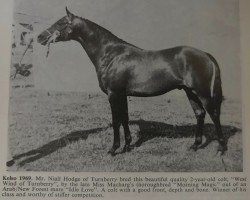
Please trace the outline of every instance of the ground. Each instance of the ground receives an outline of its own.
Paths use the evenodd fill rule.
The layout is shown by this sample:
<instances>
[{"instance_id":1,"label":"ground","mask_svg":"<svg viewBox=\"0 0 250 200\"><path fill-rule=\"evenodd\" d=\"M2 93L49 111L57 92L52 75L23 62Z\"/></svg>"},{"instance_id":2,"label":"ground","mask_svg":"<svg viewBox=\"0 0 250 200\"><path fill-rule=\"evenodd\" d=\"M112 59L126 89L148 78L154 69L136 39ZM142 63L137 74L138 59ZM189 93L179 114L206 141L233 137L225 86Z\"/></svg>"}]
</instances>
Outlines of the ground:
<instances>
[{"instance_id":1,"label":"ground","mask_svg":"<svg viewBox=\"0 0 250 200\"><path fill-rule=\"evenodd\" d=\"M132 151L124 153L120 153L124 143L123 129L121 129L122 144L116 156L112 157L107 152L112 145L113 133L111 125L111 114L108 101L105 95L100 93L58 92L38 90L28 86L28 88L12 88L10 95L9 122L9 150L15 161L15 167L8 170L33 171L131 171L161 171L165 172L208 171L243 171L241 117L241 104L239 100L231 98L226 98L222 106L221 122L223 131L228 139L228 151L223 155L217 154L218 143L215 139L214 127L208 115L206 117L203 147L196 152L188 149L194 143L194 136L196 120L187 98L182 92L172 92L158 97L140 98L129 97L129 110L130 126L132 137ZM211 142L208 138L212 138Z\"/></svg>"}]
</instances>

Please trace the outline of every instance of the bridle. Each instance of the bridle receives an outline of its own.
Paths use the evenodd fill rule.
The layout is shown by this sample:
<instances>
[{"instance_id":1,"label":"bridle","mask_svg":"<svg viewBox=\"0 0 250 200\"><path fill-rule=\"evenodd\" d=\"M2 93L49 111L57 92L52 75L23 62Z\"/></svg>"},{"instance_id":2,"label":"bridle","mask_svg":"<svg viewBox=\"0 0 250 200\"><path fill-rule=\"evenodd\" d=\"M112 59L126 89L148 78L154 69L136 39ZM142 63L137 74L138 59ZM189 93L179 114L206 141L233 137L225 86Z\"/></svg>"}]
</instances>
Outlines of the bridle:
<instances>
[{"instance_id":1,"label":"bridle","mask_svg":"<svg viewBox=\"0 0 250 200\"><path fill-rule=\"evenodd\" d=\"M61 31L67 28L68 26L68 25L72 24L69 22L67 23L62 27L59 29L57 27L53 33L51 32L47 29L45 31L49 34L44 41L48 40L50 38L54 35L57 34L59 37L61 35Z\"/></svg>"}]
</instances>

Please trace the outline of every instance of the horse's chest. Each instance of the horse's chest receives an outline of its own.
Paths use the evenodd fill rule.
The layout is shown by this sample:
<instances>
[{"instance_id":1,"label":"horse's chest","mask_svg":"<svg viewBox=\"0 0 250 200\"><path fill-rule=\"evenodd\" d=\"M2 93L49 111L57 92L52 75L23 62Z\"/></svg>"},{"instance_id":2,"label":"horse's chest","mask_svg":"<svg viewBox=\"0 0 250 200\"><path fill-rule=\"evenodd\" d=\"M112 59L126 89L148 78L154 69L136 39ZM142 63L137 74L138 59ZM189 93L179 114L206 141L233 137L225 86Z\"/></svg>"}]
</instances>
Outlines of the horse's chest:
<instances>
[{"instance_id":1,"label":"horse's chest","mask_svg":"<svg viewBox=\"0 0 250 200\"><path fill-rule=\"evenodd\" d=\"M102 75L99 71L97 75L98 78L99 86L101 90L105 93L107 93L107 84L105 83L107 83L105 75L104 77L103 74Z\"/></svg>"}]
</instances>

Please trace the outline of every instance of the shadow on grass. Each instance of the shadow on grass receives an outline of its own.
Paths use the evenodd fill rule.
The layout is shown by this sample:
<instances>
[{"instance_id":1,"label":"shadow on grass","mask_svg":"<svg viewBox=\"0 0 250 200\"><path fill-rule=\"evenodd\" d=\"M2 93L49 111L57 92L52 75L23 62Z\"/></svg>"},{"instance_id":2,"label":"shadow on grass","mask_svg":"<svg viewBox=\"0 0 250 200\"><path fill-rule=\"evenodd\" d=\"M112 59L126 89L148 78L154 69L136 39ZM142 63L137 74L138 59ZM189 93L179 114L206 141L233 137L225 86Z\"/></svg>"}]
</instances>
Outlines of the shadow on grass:
<instances>
[{"instance_id":1,"label":"shadow on grass","mask_svg":"<svg viewBox=\"0 0 250 200\"><path fill-rule=\"evenodd\" d=\"M138 120L134 120L129 122L130 125L139 125L138 139L132 147L139 147L145 142L152 139L157 137L180 138L186 138L193 137L195 133L196 125L181 125L175 126L161 122L151 121ZM7 166L13 165L9 163L14 163L17 159L25 158L17 165L21 166L39 159L52 153L56 151L61 148L65 147L69 144L75 142L79 140L86 140L90 134L95 134L99 132L104 131L112 126L107 126L107 127L91 129L90 130L74 131L67 135L61 138L52 141L36 149L17 155L13 156L13 160L7 162ZM206 142L200 147L203 148L208 145L211 141L216 139L214 129L214 125L210 124L205 124L203 133L206 138ZM222 130L225 135L226 139L227 140L239 130L241 130L237 128L232 126L222 126Z\"/></svg>"},{"instance_id":2,"label":"shadow on grass","mask_svg":"<svg viewBox=\"0 0 250 200\"><path fill-rule=\"evenodd\" d=\"M180 125L176 126L161 122L151 121L137 120L133 120L135 121L130 121L130 123L128 124L135 125L139 125L138 139L133 146L138 147L142 145L145 142L152 139L157 137L178 138L187 138L194 137L196 129L196 125ZM212 141L217 139L217 137L215 133L215 128L213 124L206 124L204 125L203 134L206 138L206 142L200 146L200 148L204 148ZM222 132L224 133L226 141L238 131L241 130L233 126L227 126L222 126Z\"/></svg>"},{"instance_id":3,"label":"shadow on grass","mask_svg":"<svg viewBox=\"0 0 250 200\"><path fill-rule=\"evenodd\" d=\"M43 145L43 146L33 150L29 151L28 152L13 156L13 159L11 163L15 164L12 162L15 160L17 160L25 157L29 157L20 162L18 166L22 166L28 163L32 162L50 154L56 151L61 148L65 147L69 144L75 142L79 140L86 140L90 134L94 134L104 130L108 128L109 127L105 128L97 128L88 130L78 131L74 131L67 135L63 137L52 141L47 144Z\"/></svg>"}]
</instances>

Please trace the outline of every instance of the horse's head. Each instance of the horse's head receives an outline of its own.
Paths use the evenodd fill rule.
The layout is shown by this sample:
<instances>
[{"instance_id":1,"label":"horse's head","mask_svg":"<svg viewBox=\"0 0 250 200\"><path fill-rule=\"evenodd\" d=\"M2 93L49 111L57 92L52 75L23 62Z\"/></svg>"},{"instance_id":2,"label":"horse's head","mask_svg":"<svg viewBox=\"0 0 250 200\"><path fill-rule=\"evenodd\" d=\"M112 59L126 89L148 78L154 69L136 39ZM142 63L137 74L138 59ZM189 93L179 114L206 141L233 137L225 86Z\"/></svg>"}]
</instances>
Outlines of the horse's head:
<instances>
[{"instance_id":1,"label":"horse's head","mask_svg":"<svg viewBox=\"0 0 250 200\"><path fill-rule=\"evenodd\" d=\"M66 6L66 11L67 15L59 20L50 27L44 31L38 36L37 41L39 43L43 45L47 45L52 42L67 41L68 41L74 38L75 33L77 30L78 24L81 23L80 18L71 13Z\"/></svg>"}]
</instances>

